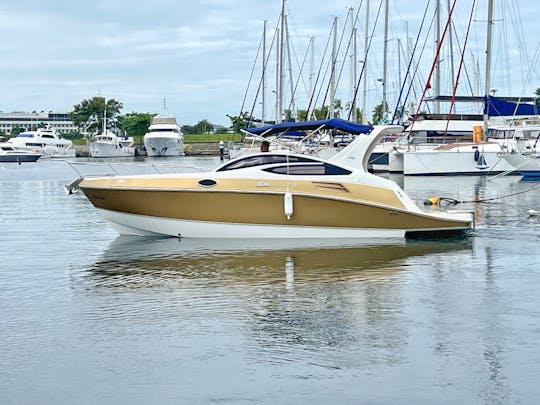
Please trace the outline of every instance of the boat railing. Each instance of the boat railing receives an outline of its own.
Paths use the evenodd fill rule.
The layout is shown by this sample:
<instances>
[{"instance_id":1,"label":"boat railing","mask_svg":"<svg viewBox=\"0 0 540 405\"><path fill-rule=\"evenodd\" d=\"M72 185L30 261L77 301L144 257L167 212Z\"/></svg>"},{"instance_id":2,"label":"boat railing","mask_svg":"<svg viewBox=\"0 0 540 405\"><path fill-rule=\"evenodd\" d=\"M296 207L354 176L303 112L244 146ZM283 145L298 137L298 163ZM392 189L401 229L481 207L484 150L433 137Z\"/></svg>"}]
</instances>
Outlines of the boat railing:
<instances>
[{"instance_id":1,"label":"boat railing","mask_svg":"<svg viewBox=\"0 0 540 405\"><path fill-rule=\"evenodd\" d=\"M195 171L207 172L211 169L181 164L165 163L126 162L78 162L66 160L68 164L80 177L84 177L133 175L156 174L168 174Z\"/></svg>"},{"instance_id":2,"label":"boat railing","mask_svg":"<svg viewBox=\"0 0 540 405\"><path fill-rule=\"evenodd\" d=\"M457 146L465 144L470 144L473 142L472 138L457 136L424 136L414 135L410 137L402 137L398 138L394 141L394 147L399 150L406 151L414 151L432 149L446 145L450 145Z\"/></svg>"},{"instance_id":3,"label":"boat railing","mask_svg":"<svg viewBox=\"0 0 540 405\"><path fill-rule=\"evenodd\" d=\"M193 166L167 163L120 162L78 162L65 160L70 167L78 174L78 177L69 183L64 185L65 192L69 195L77 192L79 188L79 184L86 178L95 177L109 177L132 175L163 174L183 173L192 171L203 172L207 172L212 169Z\"/></svg>"}]
</instances>

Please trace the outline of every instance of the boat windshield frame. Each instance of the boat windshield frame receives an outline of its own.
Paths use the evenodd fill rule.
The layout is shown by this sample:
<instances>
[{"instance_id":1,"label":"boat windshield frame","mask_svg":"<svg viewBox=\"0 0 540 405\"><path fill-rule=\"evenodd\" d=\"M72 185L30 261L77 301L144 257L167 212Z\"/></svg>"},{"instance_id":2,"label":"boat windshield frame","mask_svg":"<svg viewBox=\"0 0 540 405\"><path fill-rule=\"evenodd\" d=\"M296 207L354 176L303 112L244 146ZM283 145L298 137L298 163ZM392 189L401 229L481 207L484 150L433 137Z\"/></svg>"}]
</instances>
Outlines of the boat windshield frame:
<instances>
[{"instance_id":1,"label":"boat windshield frame","mask_svg":"<svg viewBox=\"0 0 540 405\"><path fill-rule=\"evenodd\" d=\"M215 171L219 172L242 169L273 164L284 164L305 163L318 164L323 163L322 161L303 156L282 154L269 153L264 153L242 157L218 167Z\"/></svg>"}]
</instances>

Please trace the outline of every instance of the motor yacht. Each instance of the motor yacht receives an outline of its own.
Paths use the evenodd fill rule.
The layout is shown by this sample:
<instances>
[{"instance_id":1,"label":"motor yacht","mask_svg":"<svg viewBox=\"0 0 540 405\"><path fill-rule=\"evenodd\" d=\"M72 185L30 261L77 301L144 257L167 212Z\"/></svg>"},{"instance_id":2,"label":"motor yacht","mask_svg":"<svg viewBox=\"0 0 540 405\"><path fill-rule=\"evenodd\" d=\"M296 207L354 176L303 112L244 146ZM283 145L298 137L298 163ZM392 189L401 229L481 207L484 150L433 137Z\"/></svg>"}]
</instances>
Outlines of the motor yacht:
<instances>
[{"instance_id":1,"label":"motor yacht","mask_svg":"<svg viewBox=\"0 0 540 405\"><path fill-rule=\"evenodd\" d=\"M157 116L153 118L152 123L149 127L148 131L144 136L144 144L148 156L155 157L164 157L184 155L183 135L177 122L174 117L167 117Z\"/></svg>"},{"instance_id":2,"label":"motor yacht","mask_svg":"<svg viewBox=\"0 0 540 405\"><path fill-rule=\"evenodd\" d=\"M15 149L21 151L39 153L43 158L60 157L75 157L75 150L72 141L66 139L60 138L56 130L53 128L47 127L49 128L39 128L34 131L26 131L19 133L17 137L9 139L6 144L13 147Z\"/></svg>"},{"instance_id":3,"label":"motor yacht","mask_svg":"<svg viewBox=\"0 0 540 405\"><path fill-rule=\"evenodd\" d=\"M121 157L135 156L135 150L133 137L124 136L118 135L110 130L107 130L96 136L94 140L89 143L89 148L90 156L96 158Z\"/></svg>"},{"instance_id":4,"label":"motor yacht","mask_svg":"<svg viewBox=\"0 0 540 405\"><path fill-rule=\"evenodd\" d=\"M41 154L34 152L29 152L15 149L14 147L6 143L0 143L0 162L19 162L17 163L26 162L34 162L38 160L41 156Z\"/></svg>"},{"instance_id":5,"label":"motor yacht","mask_svg":"<svg viewBox=\"0 0 540 405\"><path fill-rule=\"evenodd\" d=\"M382 137L403 130L398 126L381 126L369 127L351 123L353 129L363 129L366 133L358 136L341 151L328 160L284 151L257 153L228 161L209 172L122 176L85 177L77 180L79 187L104 218L122 234L149 235L167 235L179 237L228 238L354 238L436 236L458 233L471 229L473 222L472 213L461 211L423 212L396 183L372 174L367 171L368 158L375 145Z\"/></svg>"}]
</instances>

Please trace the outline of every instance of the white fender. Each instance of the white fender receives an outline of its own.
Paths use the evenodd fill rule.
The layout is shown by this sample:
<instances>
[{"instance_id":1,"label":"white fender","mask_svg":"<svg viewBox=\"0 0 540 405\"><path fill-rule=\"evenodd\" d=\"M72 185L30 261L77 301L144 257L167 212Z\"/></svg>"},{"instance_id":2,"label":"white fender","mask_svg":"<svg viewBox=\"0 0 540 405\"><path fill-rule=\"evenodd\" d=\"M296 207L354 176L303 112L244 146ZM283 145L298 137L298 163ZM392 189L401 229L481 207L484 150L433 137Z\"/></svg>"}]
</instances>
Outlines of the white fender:
<instances>
[{"instance_id":1,"label":"white fender","mask_svg":"<svg viewBox=\"0 0 540 405\"><path fill-rule=\"evenodd\" d=\"M287 219L291 219L291 217L293 214L293 198L292 193L288 192L287 191L284 195L284 212L287 218Z\"/></svg>"}]
</instances>

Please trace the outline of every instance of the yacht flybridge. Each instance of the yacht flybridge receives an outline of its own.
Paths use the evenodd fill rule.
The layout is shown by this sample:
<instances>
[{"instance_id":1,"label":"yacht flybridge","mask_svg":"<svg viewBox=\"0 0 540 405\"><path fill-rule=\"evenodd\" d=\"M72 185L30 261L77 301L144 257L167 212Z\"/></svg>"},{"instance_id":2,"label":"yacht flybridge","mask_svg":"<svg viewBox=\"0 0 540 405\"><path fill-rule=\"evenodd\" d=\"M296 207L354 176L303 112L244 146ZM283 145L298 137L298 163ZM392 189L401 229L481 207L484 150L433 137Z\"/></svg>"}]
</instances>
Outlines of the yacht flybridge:
<instances>
[{"instance_id":1,"label":"yacht flybridge","mask_svg":"<svg viewBox=\"0 0 540 405\"><path fill-rule=\"evenodd\" d=\"M370 174L367 169L368 158L375 145L382 137L403 130L398 126L381 126L369 127L334 119L327 127L355 133L364 132L337 154L328 160L283 151L251 154L229 161L210 172L80 178L78 186L106 220L121 233L140 235L160 234L181 237L262 238L343 238L431 236L459 233L472 228L473 218L471 212L424 212L392 181ZM302 123L303 130L308 130L308 123Z\"/></svg>"}]
</instances>

